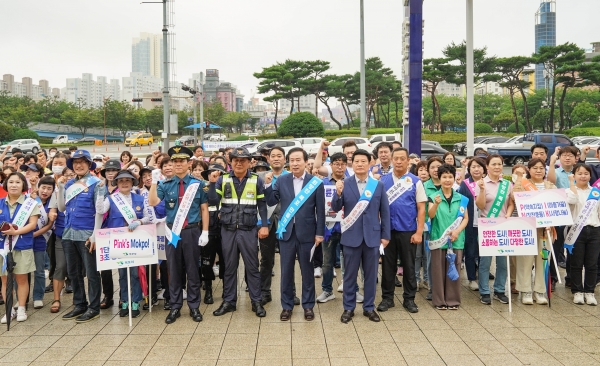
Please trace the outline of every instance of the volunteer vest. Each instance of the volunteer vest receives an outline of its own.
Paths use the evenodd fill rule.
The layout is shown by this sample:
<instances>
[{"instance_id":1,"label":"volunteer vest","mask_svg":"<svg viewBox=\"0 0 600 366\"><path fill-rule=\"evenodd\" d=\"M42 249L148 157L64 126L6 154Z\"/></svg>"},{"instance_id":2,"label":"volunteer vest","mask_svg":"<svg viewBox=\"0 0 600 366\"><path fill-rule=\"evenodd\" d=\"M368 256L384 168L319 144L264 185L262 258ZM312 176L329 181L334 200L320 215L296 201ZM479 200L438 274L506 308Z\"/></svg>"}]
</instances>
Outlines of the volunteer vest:
<instances>
[{"instance_id":1,"label":"volunteer vest","mask_svg":"<svg viewBox=\"0 0 600 366\"><path fill-rule=\"evenodd\" d=\"M416 231L417 227L417 216L418 212L416 198L417 182L421 180L416 176L408 172L403 177L409 177L412 181L412 189L407 191L395 200L390 206L391 229L395 231ZM394 177L393 172L382 177L381 180L386 191L394 185Z\"/></svg>"},{"instance_id":2,"label":"volunteer vest","mask_svg":"<svg viewBox=\"0 0 600 366\"><path fill-rule=\"evenodd\" d=\"M258 176L254 174L247 178L245 184L244 188L240 197L238 197L231 174L225 174L222 179L222 185L221 190L222 194L220 214L220 220L222 225L226 228L230 230L240 229L245 230L250 230L256 227L257 223L257 199L265 196L257 197L257 190Z\"/></svg>"},{"instance_id":3,"label":"volunteer vest","mask_svg":"<svg viewBox=\"0 0 600 366\"><path fill-rule=\"evenodd\" d=\"M16 245L12 250L24 250L33 249L33 245L34 241L33 234L37 229L33 229L33 230L25 234L20 235ZM18 213L22 205L23 204L17 203L15 210L13 212L13 217L11 218L8 207L7 198L2 198L0 201L0 222L12 222L15 213ZM4 248L4 245L9 245L6 241L7 235L0 235L0 248Z\"/></svg>"},{"instance_id":4,"label":"volunteer vest","mask_svg":"<svg viewBox=\"0 0 600 366\"><path fill-rule=\"evenodd\" d=\"M66 218L65 223L65 227L69 227L74 230L94 230L96 210L94 199L94 194L95 186L99 183L94 183L66 203L66 208L65 212ZM71 179L65 186L65 191L75 183L76 179Z\"/></svg>"},{"instance_id":5,"label":"volunteer vest","mask_svg":"<svg viewBox=\"0 0 600 366\"><path fill-rule=\"evenodd\" d=\"M34 242L33 247L34 252L38 252L45 251L46 249L47 243L45 238L43 235L39 235L39 236L34 238ZM51 199L49 198L43 206L47 214L49 214L49 209L48 207ZM36 228L34 232L38 230L36 226Z\"/></svg>"},{"instance_id":6,"label":"volunteer vest","mask_svg":"<svg viewBox=\"0 0 600 366\"><path fill-rule=\"evenodd\" d=\"M115 204L113 199L109 195L110 209L108 215L102 226L104 228L115 228L128 226L127 222L116 205ZM144 198L140 195L134 193L130 193L132 200L132 207L136 215L137 219L143 219Z\"/></svg>"},{"instance_id":7,"label":"volunteer vest","mask_svg":"<svg viewBox=\"0 0 600 366\"><path fill-rule=\"evenodd\" d=\"M62 237L65 227L66 217L64 212L59 212L57 213L57 217L55 221L54 232L56 236L61 237Z\"/></svg>"}]
</instances>

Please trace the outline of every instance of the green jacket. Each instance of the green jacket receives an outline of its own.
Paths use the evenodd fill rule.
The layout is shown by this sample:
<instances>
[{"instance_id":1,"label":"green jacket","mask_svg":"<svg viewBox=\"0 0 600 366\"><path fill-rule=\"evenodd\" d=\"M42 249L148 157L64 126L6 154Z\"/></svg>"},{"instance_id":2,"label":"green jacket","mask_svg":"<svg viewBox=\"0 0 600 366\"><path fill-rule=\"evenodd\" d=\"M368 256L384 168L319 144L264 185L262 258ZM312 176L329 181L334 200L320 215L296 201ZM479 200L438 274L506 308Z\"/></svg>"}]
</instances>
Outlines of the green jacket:
<instances>
[{"instance_id":1,"label":"green jacket","mask_svg":"<svg viewBox=\"0 0 600 366\"><path fill-rule=\"evenodd\" d=\"M428 197L431 195L435 195L439 190L433 183L432 179L429 179L423 183L424 188L426 196ZM431 224L431 220L429 217L428 213L428 209L429 201L428 200L424 203L426 203L425 208L425 214L426 220L425 231L430 231Z\"/></svg>"},{"instance_id":2,"label":"green jacket","mask_svg":"<svg viewBox=\"0 0 600 366\"><path fill-rule=\"evenodd\" d=\"M442 200L437 209L435 217L431 221L431 229L430 240L437 240L442 236L444 232L457 218L462 196L459 192L453 191L453 194L450 207L447 201L442 195ZM461 250L464 249L465 237L464 229L459 235L457 240L452 243L453 249ZM435 198L438 194L443 195L441 191L429 195L430 200L435 200ZM447 243L439 249L447 249Z\"/></svg>"}]
</instances>

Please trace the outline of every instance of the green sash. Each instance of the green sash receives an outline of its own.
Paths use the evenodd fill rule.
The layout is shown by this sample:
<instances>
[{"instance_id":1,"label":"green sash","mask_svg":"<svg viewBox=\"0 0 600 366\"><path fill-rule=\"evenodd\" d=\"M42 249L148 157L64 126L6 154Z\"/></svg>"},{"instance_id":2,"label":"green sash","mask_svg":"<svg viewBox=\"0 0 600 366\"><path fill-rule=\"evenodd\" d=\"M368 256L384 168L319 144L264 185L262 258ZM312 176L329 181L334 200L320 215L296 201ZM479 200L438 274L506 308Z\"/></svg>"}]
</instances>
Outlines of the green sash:
<instances>
[{"instance_id":1,"label":"green sash","mask_svg":"<svg viewBox=\"0 0 600 366\"><path fill-rule=\"evenodd\" d=\"M506 179L501 179L497 194L491 208L490 209L487 216L489 218L497 218L501 211L502 207L505 202L508 192L509 187L509 183Z\"/></svg>"}]
</instances>

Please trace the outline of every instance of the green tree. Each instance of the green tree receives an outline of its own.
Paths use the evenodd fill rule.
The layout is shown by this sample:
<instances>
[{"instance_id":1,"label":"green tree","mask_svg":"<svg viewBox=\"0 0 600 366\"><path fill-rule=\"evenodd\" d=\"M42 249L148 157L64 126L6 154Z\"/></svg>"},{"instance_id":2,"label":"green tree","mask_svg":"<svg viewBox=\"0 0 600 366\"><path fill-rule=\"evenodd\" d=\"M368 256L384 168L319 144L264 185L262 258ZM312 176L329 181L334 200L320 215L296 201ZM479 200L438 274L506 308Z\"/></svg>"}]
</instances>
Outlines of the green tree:
<instances>
[{"instance_id":1,"label":"green tree","mask_svg":"<svg viewBox=\"0 0 600 366\"><path fill-rule=\"evenodd\" d=\"M211 103L205 104L204 108L204 112L205 120L209 121L215 124L220 125L227 112L219 100L217 99Z\"/></svg>"},{"instance_id":2,"label":"green tree","mask_svg":"<svg viewBox=\"0 0 600 366\"><path fill-rule=\"evenodd\" d=\"M279 137L292 136L296 138L303 137L310 137L323 136L325 131L322 122L315 116L308 112L299 112L291 115L282 121L277 133Z\"/></svg>"},{"instance_id":3,"label":"green tree","mask_svg":"<svg viewBox=\"0 0 600 366\"><path fill-rule=\"evenodd\" d=\"M454 129L463 127L466 125L466 121L464 117L464 116L459 113L455 112L449 112L451 113L447 113L442 116L442 125L446 128L452 128Z\"/></svg>"},{"instance_id":4,"label":"green tree","mask_svg":"<svg viewBox=\"0 0 600 366\"><path fill-rule=\"evenodd\" d=\"M534 129L539 129L545 132L548 127L548 122L550 119L550 109L548 108L539 108L533 118L532 117L533 125Z\"/></svg>"},{"instance_id":5,"label":"green tree","mask_svg":"<svg viewBox=\"0 0 600 366\"><path fill-rule=\"evenodd\" d=\"M573 122L577 125L578 124L582 124L586 122L598 122L600 116L600 112L595 106L588 102L585 101L578 104L574 109L572 115Z\"/></svg>"},{"instance_id":6,"label":"green tree","mask_svg":"<svg viewBox=\"0 0 600 366\"><path fill-rule=\"evenodd\" d=\"M477 134L482 134L493 133L493 130L491 126L487 124L483 123L475 123L474 126L474 132Z\"/></svg>"},{"instance_id":7,"label":"green tree","mask_svg":"<svg viewBox=\"0 0 600 366\"><path fill-rule=\"evenodd\" d=\"M516 132L519 133L517 110L514 99L514 97L517 92L520 94L523 101L526 125L525 127L526 131L530 132L531 128L528 109L527 98L525 90L529 89L531 82L524 80L525 75L531 75L531 72L527 71L526 70L533 61L532 57L517 56L516 57L502 58L496 60L497 71L501 77L500 86L508 89L512 108Z\"/></svg>"},{"instance_id":8,"label":"green tree","mask_svg":"<svg viewBox=\"0 0 600 366\"><path fill-rule=\"evenodd\" d=\"M153 133L158 133L158 131L163 129L164 125L164 120L163 107L155 106L154 108L145 112L145 129Z\"/></svg>"},{"instance_id":9,"label":"green tree","mask_svg":"<svg viewBox=\"0 0 600 366\"><path fill-rule=\"evenodd\" d=\"M0 123L0 141L4 142L10 140L12 136L13 132L13 128L9 124L1 122Z\"/></svg>"},{"instance_id":10,"label":"green tree","mask_svg":"<svg viewBox=\"0 0 600 366\"><path fill-rule=\"evenodd\" d=\"M443 82L451 78L453 71L452 66L448 64L449 60L448 58L432 58L423 60L423 81L425 90L430 93L432 106L432 118L429 125L431 131L434 131L436 122L442 133L444 133L444 129L442 129L441 114L440 106L439 105L436 94L437 88L441 82Z\"/></svg>"},{"instance_id":11,"label":"green tree","mask_svg":"<svg viewBox=\"0 0 600 366\"><path fill-rule=\"evenodd\" d=\"M84 138L89 128L99 127L101 119L101 110L93 108L84 108L86 109L76 110L76 117L72 122L72 126L76 127L81 133Z\"/></svg>"},{"instance_id":12,"label":"green tree","mask_svg":"<svg viewBox=\"0 0 600 366\"><path fill-rule=\"evenodd\" d=\"M445 81L457 85L466 85L466 42L464 41L458 45L453 42L444 48L442 52L452 65L449 71L450 75ZM496 57L487 57L487 47L473 50L474 64L474 81L475 85L485 82L496 82L500 80L500 76L495 73L496 69Z\"/></svg>"},{"instance_id":13,"label":"green tree","mask_svg":"<svg viewBox=\"0 0 600 366\"><path fill-rule=\"evenodd\" d=\"M8 116L7 121L14 127L22 129L27 128L28 124L32 121L33 115L33 110L31 106L26 106L20 105L13 109Z\"/></svg>"},{"instance_id":14,"label":"green tree","mask_svg":"<svg viewBox=\"0 0 600 366\"><path fill-rule=\"evenodd\" d=\"M279 104L279 100L283 99L283 93L285 89L285 83L284 78L286 71L284 67L280 64L277 64L263 69L260 73L253 73L254 77L260 79L258 87L258 93L261 94L274 93L262 99L267 102L272 102L275 108L275 115L274 120L277 121L278 110ZM274 123L275 129L277 132L277 123Z\"/></svg>"},{"instance_id":15,"label":"green tree","mask_svg":"<svg viewBox=\"0 0 600 366\"><path fill-rule=\"evenodd\" d=\"M503 127L510 126L508 125L513 126L514 131L510 131L518 133L517 128L517 121L516 123L514 117L510 112L506 111L500 113L498 115L494 117L493 123L497 130L501 130Z\"/></svg>"}]
</instances>

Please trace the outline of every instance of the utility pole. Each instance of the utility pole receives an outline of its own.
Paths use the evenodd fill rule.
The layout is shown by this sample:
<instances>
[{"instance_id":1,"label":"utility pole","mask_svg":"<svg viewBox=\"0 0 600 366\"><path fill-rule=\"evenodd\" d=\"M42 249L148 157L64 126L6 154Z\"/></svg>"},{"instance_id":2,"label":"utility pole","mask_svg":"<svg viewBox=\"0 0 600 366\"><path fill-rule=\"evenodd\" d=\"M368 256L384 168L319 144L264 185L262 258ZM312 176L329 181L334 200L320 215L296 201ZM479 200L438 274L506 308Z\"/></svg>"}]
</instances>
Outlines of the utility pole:
<instances>
[{"instance_id":1,"label":"utility pole","mask_svg":"<svg viewBox=\"0 0 600 366\"><path fill-rule=\"evenodd\" d=\"M199 87L200 101L200 145L203 146L204 134L204 129L203 125L204 121L204 114L203 107L204 97L203 90L204 80L204 76L203 72L200 72L200 83Z\"/></svg>"},{"instance_id":2,"label":"utility pole","mask_svg":"<svg viewBox=\"0 0 600 366\"><path fill-rule=\"evenodd\" d=\"M473 50L474 46L473 17L473 0L466 0L466 61L466 93L467 101L466 99L467 111L467 123L466 127L467 131L467 156L473 155L474 143L474 59Z\"/></svg>"},{"instance_id":3,"label":"utility pole","mask_svg":"<svg viewBox=\"0 0 600 366\"><path fill-rule=\"evenodd\" d=\"M360 111L361 115L360 120L360 136L367 138L366 117L366 90L365 67L365 59L364 36L364 0L360 0Z\"/></svg>"},{"instance_id":4,"label":"utility pole","mask_svg":"<svg viewBox=\"0 0 600 366\"><path fill-rule=\"evenodd\" d=\"M194 124L197 124L198 123L197 116L197 110L196 112L197 106L197 95L195 92L193 95L193 120ZM193 146L197 146L197 128L195 128L193 129L194 137L194 141L195 145ZM194 86L194 89L197 90L197 86Z\"/></svg>"},{"instance_id":5,"label":"utility pole","mask_svg":"<svg viewBox=\"0 0 600 366\"><path fill-rule=\"evenodd\" d=\"M103 144L107 144L107 140L106 125L106 106L107 102L112 96L113 95L108 96L110 97L104 98L104 137Z\"/></svg>"},{"instance_id":6,"label":"utility pole","mask_svg":"<svg viewBox=\"0 0 600 366\"><path fill-rule=\"evenodd\" d=\"M168 34L167 11L167 0L163 0L163 27L162 31L163 35L163 79L164 83L163 90L163 105L164 111L163 115L164 121L162 137L163 141L163 151L168 151L169 147L170 119L169 83L169 75L168 42Z\"/></svg>"}]
</instances>

